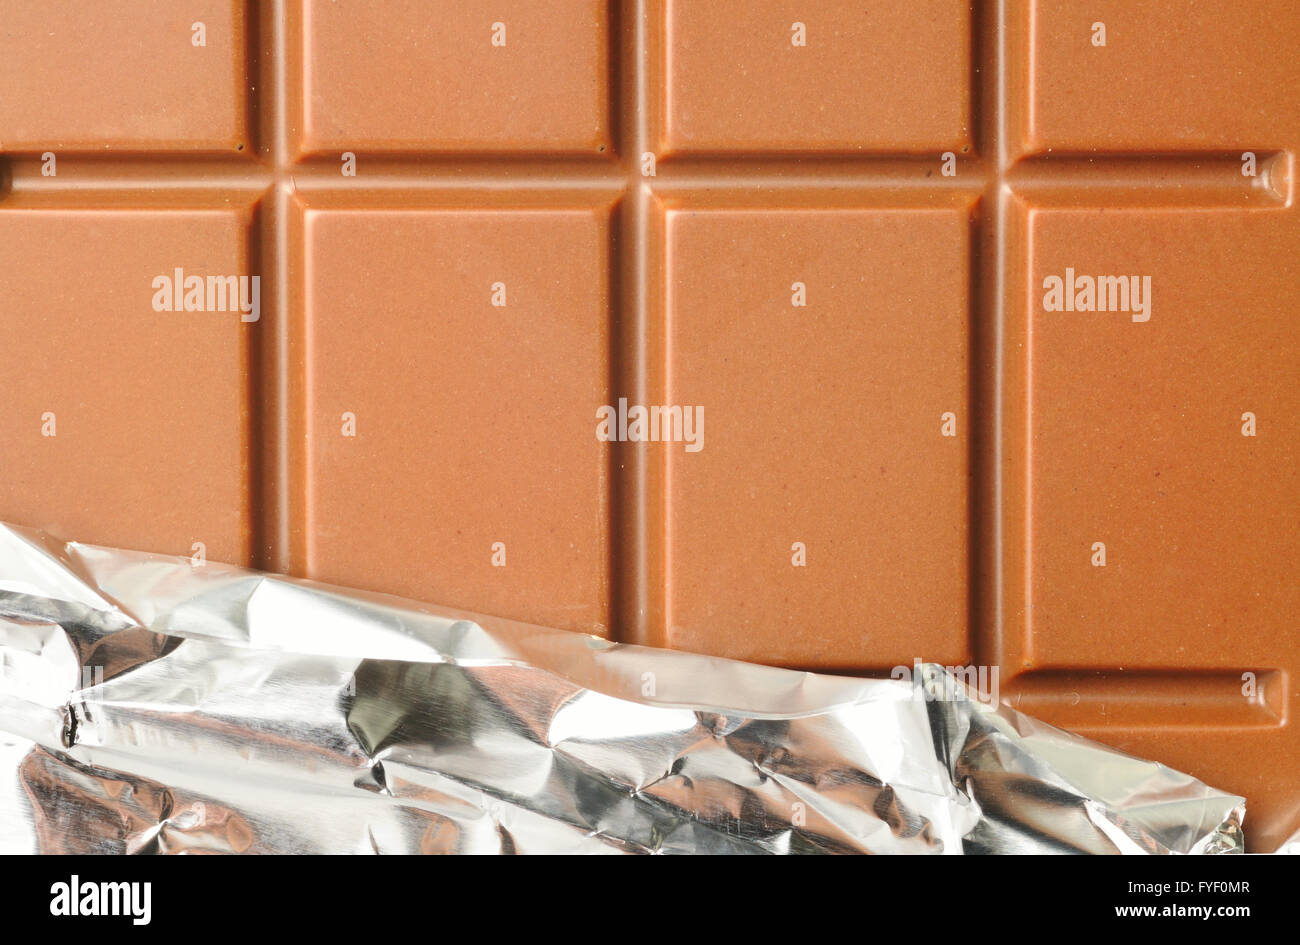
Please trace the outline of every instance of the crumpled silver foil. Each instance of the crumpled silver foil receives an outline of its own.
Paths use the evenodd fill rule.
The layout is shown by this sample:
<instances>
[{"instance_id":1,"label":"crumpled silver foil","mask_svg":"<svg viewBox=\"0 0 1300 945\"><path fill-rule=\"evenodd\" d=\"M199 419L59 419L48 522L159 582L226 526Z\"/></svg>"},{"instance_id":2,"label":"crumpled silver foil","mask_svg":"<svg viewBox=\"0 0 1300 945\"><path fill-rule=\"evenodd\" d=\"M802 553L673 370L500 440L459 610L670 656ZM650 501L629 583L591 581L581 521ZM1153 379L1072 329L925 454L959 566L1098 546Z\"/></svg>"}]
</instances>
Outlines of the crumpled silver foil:
<instances>
[{"instance_id":1,"label":"crumpled silver foil","mask_svg":"<svg viewBox=\"0 0 1300 945\"><path fill-rule=\"evenodd\" d=\"M1128 756L956 691L938 667L926 667L918 681L872 680L811 674L635 646L211 564L58 541L40 533L0 525L0 851L86 853L437 853L833 853L1216 853L1241 851L1244 801L1161 765Z\"/></svg>"}]
</instances>

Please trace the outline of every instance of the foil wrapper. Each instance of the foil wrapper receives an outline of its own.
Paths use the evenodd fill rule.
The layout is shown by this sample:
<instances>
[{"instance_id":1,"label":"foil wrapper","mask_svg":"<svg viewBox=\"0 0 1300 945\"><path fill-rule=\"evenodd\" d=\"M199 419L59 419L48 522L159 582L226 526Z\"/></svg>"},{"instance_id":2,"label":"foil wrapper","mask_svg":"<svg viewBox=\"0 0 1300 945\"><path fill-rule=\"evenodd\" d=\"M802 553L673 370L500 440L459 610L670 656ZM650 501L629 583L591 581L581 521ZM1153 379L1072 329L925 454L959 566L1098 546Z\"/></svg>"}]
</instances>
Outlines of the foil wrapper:
<instances>
[{"instance_id":1,"label":"foil wrapper","mask_svg":"<svg viewBox=\"0 0 1300 945\"><path fill-rule=\"evenodd\" d=\"M80 853L445 853L1221 853L1242 851L1243 800L1156 763L1125 755L971 696L938 666L925 666L911 681L864 679L805 673L636 646L219 565L60 541L25 529L0 525L0 851Z\"/></svg>"}]
</instances>

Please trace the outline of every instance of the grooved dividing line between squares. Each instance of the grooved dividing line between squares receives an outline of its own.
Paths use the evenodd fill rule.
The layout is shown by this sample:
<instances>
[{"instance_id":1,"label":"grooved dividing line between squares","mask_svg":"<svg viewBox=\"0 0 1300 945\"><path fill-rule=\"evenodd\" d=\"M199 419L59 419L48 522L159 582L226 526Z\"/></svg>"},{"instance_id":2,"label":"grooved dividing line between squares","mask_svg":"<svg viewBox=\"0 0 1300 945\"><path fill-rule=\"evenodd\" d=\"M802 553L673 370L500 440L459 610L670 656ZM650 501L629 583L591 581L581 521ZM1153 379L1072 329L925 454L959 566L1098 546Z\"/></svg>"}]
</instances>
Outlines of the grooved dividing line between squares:
<instances>
[{"instance_id":1,"label":"grooved dividing line between squares","mask_svg":"<svg viewBox=\"0 0 1300 945\"><path fill-rule=\"evenodd\" d=\"M270 290L261 331L247 341L252 417L250 503L260 516L253 524L256 567L285 572L292 561L291 405L297 401L289 359L290 255L293 193L341 190L357 195L397 191L462 193L524 187L554 198L576 190L605 196L612 206L610 388L636 402L646 402L649 358L648 268L654 196L685 197L707 190L713 200L756 206L745 194L762 189L767 207L820 206L829 187L867 206L929 207L937 190L968 204L971 213L970 430L967 447L974 482L970 498L970 655L978 665L1002 664L1001 492L1006 219L1012 194L1033 198L1036 205L1109 206L1284 206L1291 203L1292 155L1277 151L1258 151L1262 175L1247 184L1237 171L1241 152L1056 155L1007 160L1005 12L1001 0L977 3L972 22L972 152L959 154L956 177L940 175L940 154L789 155L756 152L721 155L661 155L653 177L642 174L642 155L651 151L646 0L612 3L610 23L612 153L588 158L528 154L510 158L484 154L375 154L356 149L360 177L343 177L336 157L314 156L295 162L289 146L291 100L283 0L260 5L250 1L246 8L249 144L244 156L92 155L73 157L73 175L43 177L38 154L16 154L0 161L0 200L16 193L53 201L91 197L96 192L149 192L166 207L169 193L180 206L187 194L238 194L255 208L248 253ZM1109 701L1113 717L1132 724L1152 698L1187 706L1187 724L1279 725L1286 717L1284 672L1260 668L1261 698L1249 703L1224 698L1233 681L1217 672L1124 675L1101 669L1066 674L1033 671L1016 676L1010 691L1025 708L1055 700L1062 685L1083 705ZM611 443L612 638L644 640L647 615L654 609L647 551L651 545L647 451Z\"/></svg>"}]
</instances>

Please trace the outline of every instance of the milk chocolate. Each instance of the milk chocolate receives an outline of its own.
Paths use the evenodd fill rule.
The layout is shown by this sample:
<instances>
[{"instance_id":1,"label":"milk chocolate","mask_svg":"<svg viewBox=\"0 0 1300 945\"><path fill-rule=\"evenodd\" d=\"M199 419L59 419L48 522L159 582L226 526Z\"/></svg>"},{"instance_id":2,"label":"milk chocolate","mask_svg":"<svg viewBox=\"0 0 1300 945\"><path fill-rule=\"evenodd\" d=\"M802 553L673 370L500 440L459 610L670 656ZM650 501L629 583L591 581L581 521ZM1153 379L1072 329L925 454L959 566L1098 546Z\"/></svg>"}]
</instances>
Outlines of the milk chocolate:
<instances>
[{"instance_id":1,"label":"milk chocolate","mask_svg":"<svg viewBox=\"0 0 1300 945\"><path fill-rule=\"evenodd\" d=\"M1020 709L1247 796L1251 846L1268 850L1300 825L1300 740L1290 713L1300 667L1297 315L1300 221L1294 202L1294 155L1300 144L1300 11L1272 3L1038 2L723 0L503 0L488 11L454 2L120 3L4 4L0 45L0 309L3 315L0 518L81 540L224 560L607 637L807 669L899 676L922 659L968 668Z\"/></svg>"}]
</instances>

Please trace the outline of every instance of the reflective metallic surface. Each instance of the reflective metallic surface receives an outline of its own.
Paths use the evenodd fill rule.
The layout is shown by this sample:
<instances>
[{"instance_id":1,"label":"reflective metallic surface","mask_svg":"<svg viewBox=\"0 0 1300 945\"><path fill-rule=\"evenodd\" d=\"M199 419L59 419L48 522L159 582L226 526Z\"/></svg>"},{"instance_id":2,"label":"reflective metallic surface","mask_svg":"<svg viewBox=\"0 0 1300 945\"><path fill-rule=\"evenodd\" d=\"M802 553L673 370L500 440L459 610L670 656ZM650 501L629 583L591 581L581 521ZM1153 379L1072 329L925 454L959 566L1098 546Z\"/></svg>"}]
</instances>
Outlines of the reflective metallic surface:
<instances>
[{"instance_id":1,"label":"reflective metallic surface","mask_svg":"<svg viewBox=\"0 0 1300 945\"><path fill-rule=\"evenodd\" d=\"M966 695L934 666L911 682L816 675L634 646L211 564L63 542L22 529L0 525L0 851L129 853L448 852L984 853L988 852L1213 853L1241 851L1244 801L1165 767L1125 755Z\"/></svg>"}]
</instances>

